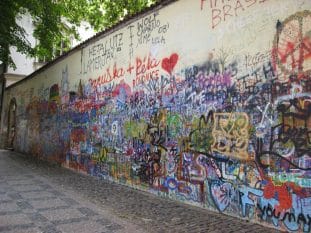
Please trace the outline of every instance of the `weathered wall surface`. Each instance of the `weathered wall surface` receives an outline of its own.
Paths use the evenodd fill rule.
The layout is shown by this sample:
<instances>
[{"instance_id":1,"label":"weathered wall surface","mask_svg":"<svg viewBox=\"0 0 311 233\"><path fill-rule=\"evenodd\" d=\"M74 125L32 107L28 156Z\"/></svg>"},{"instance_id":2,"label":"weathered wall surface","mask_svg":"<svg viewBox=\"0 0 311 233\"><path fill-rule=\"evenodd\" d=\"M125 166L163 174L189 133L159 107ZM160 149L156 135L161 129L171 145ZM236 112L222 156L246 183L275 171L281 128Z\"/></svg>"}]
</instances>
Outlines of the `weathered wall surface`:
<instances>
[{"instance_id":1,"label":"weathered wall surface","mask_svg":"<svg viewBox=\"0 0 311 233\"><path fill-rule=\"evenodd\" d=\"M17 104L17 122L14 146L16 150L29 153L41 158L61 162L64 166L95 176L99 176L167 197L221 212L290 231L310 231L311 212L310 177L311 133L311 0L181 0L149 13L125 24L110 34L94 41L34 77L6 91L2 121L2 139L5 140L8 108L11 99L15 97Z\"/></svg>"}]
</instances>

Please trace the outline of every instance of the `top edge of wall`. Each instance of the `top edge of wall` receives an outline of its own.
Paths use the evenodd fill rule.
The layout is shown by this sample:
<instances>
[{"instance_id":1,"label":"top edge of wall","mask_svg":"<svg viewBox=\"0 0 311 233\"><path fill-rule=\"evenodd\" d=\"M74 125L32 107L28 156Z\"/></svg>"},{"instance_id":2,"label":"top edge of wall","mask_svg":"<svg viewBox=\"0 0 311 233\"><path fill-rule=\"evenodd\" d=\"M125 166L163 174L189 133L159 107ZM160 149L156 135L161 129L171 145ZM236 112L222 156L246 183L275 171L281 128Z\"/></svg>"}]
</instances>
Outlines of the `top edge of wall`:
<instances>
[{"instance_id":1,"label":"top edge of wall","mask_svg":"<svg viewBox=\"0 0 311 233\"><path fill-rule=\"evenodd\" d=\"M70 55L82 48L86 47L88 43L98 40L110 34L131 23L140 17L142 17L154 11L162 8L174 2L180 1L178 0L158 0L158 1L150 6L139 12L133 15L129 15L125 17L125 18L114 25L105 29L105 30L101 31L97 33L93 36L86 40L82 42L73 48L46 64L21 80L5 88L5 90L11 89L12 88L34 77L38 74L44 71L56 63L61 61Z\"/></svg>"}]
</instances>

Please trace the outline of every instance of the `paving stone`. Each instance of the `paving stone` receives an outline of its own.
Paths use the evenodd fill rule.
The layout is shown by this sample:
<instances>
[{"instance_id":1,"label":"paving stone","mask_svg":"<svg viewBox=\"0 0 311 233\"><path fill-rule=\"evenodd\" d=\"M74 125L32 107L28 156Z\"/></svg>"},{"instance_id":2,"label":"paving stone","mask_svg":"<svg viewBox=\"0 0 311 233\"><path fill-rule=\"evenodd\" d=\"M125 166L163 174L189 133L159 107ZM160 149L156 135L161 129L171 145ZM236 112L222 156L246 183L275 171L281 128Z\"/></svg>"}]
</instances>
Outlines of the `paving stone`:
<instances>
[{"instance_id":1,"label":"paving stone","mask_svg":"<svg viewBox=\"0 0 311 233\"><path fill-rule=\"evenodd\" d=\"M49 210L42 212L39 213L50 221L58 221L70 219L75 218L82 218L86 216L76 209L68 208L64 209L59 209Z\"/></svg>"},{"instance_id":2,"label":"paving stone","mask_svg":"<svg viewBox=\"0 0 311 233\"><path fill-rule=\"evenodd\" d=\"M86 207L80 207L82 208L77 208L77 210L78 210L83 214L86 216L90 216L99 215L97 213L90 209Z\"/></svg>"},{"instance_id":3,"label":"paving stone","mask_svg":"<svg viewBox=\"0 0 311 233\"><path fill-rule=\"evenodd\" d=\"M66 209L70 208L66 205L67 206L60 206L52 207L42 208L38 208L37 211L42 213L47 211L60 210Z\"/></svg>"},{"instance_id":4,"label":"paving stone","mask_svg":"<svg viewBox=\"0 0 311 233\"><path fill-rule=\"evenodd\" d=\"M30 179L24 176L26 175L18 174L18 175L12 174L13 175L8 175L4 176L7 178L5 179L7 183L14 182L19 182L17 183L23 182L23 183L31 181L29 180Z\"/></svg>"},{"instance_id":5,"label":"paving stone","mask_svg":"<svg viewBox=\"0 0 311 233\"><path fill-rule=\"evenodd\" d=\"M18 193L9 193L8 196L9 197L12 199L16 200L23 199L22 195Z\"/></svg>"},{"instance_id":6,"label":"paving stone","mask_svg":"<svg viewBox=\"0 0 311 233\"><path fill-rule=\"evenodd\" d=\"M52 224L53 222L53 225L71 224L78 223L82 222L87 221L90 219L86 217L74 218L71 216L70 218L58 220L51 221Z\"/></svg>"},{"instance_id":7,"label":"paving stone","mask_svg":"<svg viewBox=\"0 0 311 233\"><path fill-rule=\"evenodd\" d=\"M95 221L97 222L104 226L107 226L112 224L111 220L103 218L99 219Z\"/></svg>"},{"instance_id":8,"label":"paving stone","mask_svg":"<svg viewBox=\"0 0 311 233\"><path fill-rule=\"evenodd\" d=\"M15 201L12 200L2 200L1 202L0 200L0 205L3 204L7 203L11 203Z\"/></svg>"},{"instance_id":9,"label":"paving stone","mask_svg":"<svg viewBox=\"0 0 311 233\"><path fill-rule=\"evenodd\" d=\"M25 201L20 201L16 203L19 208L24 209L33 209L33 207L29 202Z\"/></svg>"},{"instance_id":10,"label":"paving stone","mask_svg":"<svg viewBox=\"0 0 311 233\"><path fill-rule=\"evenodd\" d=\"M32 192L21 193L20 196L25 199L32 199L46 197L56 197L55 194L52 193L48 191L30 191Z\"/></svg>"},{"instance_id":11,"label":"paving stone","mask_svg":"<svg viewBox=\"0 0 311 233\"><path fill-rule=\"evenodd\" d=\"M109 230L111 231L109 232L113 232L123 229L123 227L115 223L107 226L104 226Z\"/></svg>"},{"instance_id":12,"label":"paving stone","mask_svg":"<svg viewBox=\"0 0 311 233\"><path fill-rule=\"evenodd\" d=\"M13 225L1 226L0 224L0 232L6 232L13 231L14 233L19 231L21 232L25 232L26 229L29 232L30 229L28 228L33 228L35 226L34 223L30 223L28 224L23 224Z\"/></svg>"},{"instance_id":13,"label":"paving stone","mask_svg":"<svg viewBox=\"0 0 311 233\"><path fill-rule=\"evenodd\" d=\"M5 211L0 211L0 216L5 215L13 215L23 213L19 210L14 211L12 210L7 210Z\"/></svg>"},{"instance_id":14,"label":"paving stone","mask_svg":"<svg viewBox=\"0 0 311 233\"><path fill-rule=\"evenodd\" d=\"M49 199L44 201L38 200L29 200L29 202L34 208L38 209L42 209L56 207L65 206L69 206L64 201L58 198L56 199Z\"/></svg>"},{"instance_id":15,"label":"paving stone","mask_svg":"<svg viewBox=\"0 0 311 233\"><path fill-rule=\"evenodd\" d=\"M13 186L26 185L35 185L42 184L38 182L33 180L25 179L18 179L16 180L8 180L7 182L9 185L15 187Z\"/></svg>"},{"instance_id":16,"label":"paving stone","mask_svg":"<svg viewBox=\"0 0 311 233\"><path fill-rule=\"evenodd\" d=\"M5 194L0 194L0 203L3 203L12 201L12 197L11 199L7 194L8 193L3 193Z\"/></svg>"},{"instance_id":17,"label":"paving stone","mask_svg":"<svg viewBox=\"0 0 311 233\"><path fill-rule=\"evenodd\" d=\"M62 232L66 232L85 233L101 233L104 231L104 227L102 225L95 221L82 221L78 222L65 224L63 224L56 227L61 230Z\"/></svg>"},{"instance_id":18,"label":"paving stone","mask_svg":"<svg viewBox=\"0 0 311 233\"><path fill-rule=\"evenodd\" d=\"M19 211L20 209L18 205L16 204L18 203L10 202L8 203L1 203L0 206L0 212L11 211Z\"/></svg>"},{"instance_id":19,"label":"paving stone","mask_svg":"<svg viewBox=\"0 0 311 233\"><path fill-rule=\"evenodd\" d=\"M13 215L0 215L0 227L4 227L16 225L23 225L32 224L32 221L26 216L28 215L22 214L15 214Z\"/></svg>"},{"instance_id":20,"label":"paving stone","mask_svg":"<svg viewBox=\"0 0 311 233\"><path fill-rule=\"evenodd\" d=\"M35 184L33 185L25 185L13 186L13 188L15 191L22 192L28 192L41 191L45 190L40 186Z\"/></svg>"},{"instance_id":21,"label":"paving stone","mask_svg":"<svg viewBox=\"0 0 311 233\"><path fill-rule=\"evenodd\" d=\"M46 197L42 196L44 197L37 196L39 197L30 198L26 200L37 201L45 201L53 199L57 199L58 197L53 196L49 197Z\"/></svg>"},{"instance_id":22,"label":"paving stone","mask_svg":"<svg viewBox=\"0 0 311 233\"><path fill-rule=\"evenodd\" d=\"M10 186L7 184L0 184L0 190L4 190L2 192L2 194L4 194L9 191L12 190Z\"/></svg>"},{"instance_id":23,"label":"paving stone","mask_svg":"<svg viewBox=\"0 0 311 233\"><path fill-rule=\"evenodd\" d=\"M52 186L51 186L47 184L41 184L39 185L43 190L52 189Z\"/></svg>"},{"instance_id":24,"label":"paving stone","mask_svg":"<svg viewBox=\"0 0 311 233\"><path fill-rule=\"evenodd\" d=\"M33 208L31 209L23 209L22 208L21 213L29 215L30 214L38 213L37 212L37 210Z\"/></svg>"},{"instance_id":25,"label":"paving stone","mask_svg":"<svg viewBox=\"0 0 311 233\"><path fill-rule=\"evenodd\" d=\"M33 213L28 215L31 220L32 221L37 223L40 222L47 222L49 221L46 217L39 213Z\"/></svg>"},{"instance_id":26,"label":"paving stone","mask_svg":"<svg viewBox=\"0 0 311 233\"><path fill-rule=\"evenodd\" d=\"M78 202L72 199L73 198L64 197L60 197L60 199L66 203L66 204L70 206L77 205L78 205Z\"/></svg>"},{"instance_id":27,"label":"paving stone","mask_svg":"<svg viewBox=\"0 0 311 233\"><path fill-rule=\"evenodd\" d=\"M39 228L34 226L35 227L29 226L25 226L27 227L20 228L16 228L9 231L6 232L8 233L42 233L42 232Z\"/></svg>"},{"instance_id":28,"label":"paving stone","mask_svg":"<svg viewBox=\"0 0 311 233\"><path fill-rule=\"evenodd\" d=\"M60 192L56 190L50 190L49 192L57 196L62 196L64 195Z\"/></svg>"},{"instance_id":29,"label":"paving stone","mask_svg":"<svg viewBox=\"0 0 311 233\"><path fill-rule=\"evenodd\" d=\"M49 226L43 226L38 228L40 229L42 233L61 233L61 231L56 229L55 226L51 225L47 225Z\"/></svg>"}]
</instances>

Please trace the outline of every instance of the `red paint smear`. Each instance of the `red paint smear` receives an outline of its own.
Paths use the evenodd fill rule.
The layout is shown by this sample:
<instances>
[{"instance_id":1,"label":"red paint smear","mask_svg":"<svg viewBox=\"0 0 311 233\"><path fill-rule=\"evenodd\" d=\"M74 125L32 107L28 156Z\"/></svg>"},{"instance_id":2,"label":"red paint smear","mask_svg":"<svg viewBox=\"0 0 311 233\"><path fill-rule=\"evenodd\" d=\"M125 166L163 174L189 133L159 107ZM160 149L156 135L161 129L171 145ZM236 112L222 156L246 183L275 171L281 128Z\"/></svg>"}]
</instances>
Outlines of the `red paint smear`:
<instances>
[{"instance_id":1,"label":"red paint smear","mask_svg":"<svg viewBox=\"0 0 311 233\"><path fill-rule=\"evenodd\" d=\"M311 41L309 36L305 36L307 37L304 37L300 45L299 44L300 52L299 50L300 56L297 60L294 54L296 50L297 45L296 45L292 42L288 41L286 42L286 46L279 48L281 47L274 47L272 50L272 61L274 70L276 70L277 60L278 56L280 58L280 62L283 64L287 64L287 59L291 59L291 65L292 69L294 69L298 66L299 69L302 69L304 60L307 60L311 58Z\"/></svg>"},{"instance_id":2,"label":"red paint smear","mask_svg":"<svg viewBox=\"0 0 311 233\"><path fill-rule=\"evenodd\" d=\"M131 89L129 85L127 84L122 80L120 83L121 84L118 84L112 93L112 96L115 97L119 95L122 88L124 90L127 96L130 96L131 94Z\"/></svg>"},{"instance_id":3,"label":"red paint smear","mask_svg":"<svg viewBox=\"0 0 311 233\"><path fill-rule=\"evenodd\" d=\"M162 61L162 68L170 74L171 74L174 68L178 61L178 54L174 53L168 58L164 58Z\"/></svg>"},{"instance_id":4,"label":"red paint smear","mask_svg":"<svg viewBox=\"0 0 311 233\"><path fill-rule=\"evenodd\" d=\"M76 129L72 131L71 136L72 141L76 143L82 142L86 141L86 137L85 133L83 129Z\"/></svg>"},{"instance_id":5,"label":"red paint smear","mask_svg":"<svg viewBox=\"0 0 311 233\"><path fill-rule=\"evenodd\" d=\"M99 131L99 127L95 125L95 126L92 127L92 131L96 133L100 132Z\"/></svg>"},{"instance_id":6,"label":"red paint smear","mask_svg":"<svg viewBox=\"0 0 311 233\"><path fill-rule=\"evenodd\" d=\"M263 196L267 199L275 198L279 201L279 205L274 206L275 210L278 212L282 212L292 208L292 195L290 191L289 190L291 189L297 194L303 195L302 188L298 186L294 183L292 182L288 182L284 183L281 185L274 185L270 178L268 178L268 183L264 188L263 192Z\"/></svg>"}]
</instances>

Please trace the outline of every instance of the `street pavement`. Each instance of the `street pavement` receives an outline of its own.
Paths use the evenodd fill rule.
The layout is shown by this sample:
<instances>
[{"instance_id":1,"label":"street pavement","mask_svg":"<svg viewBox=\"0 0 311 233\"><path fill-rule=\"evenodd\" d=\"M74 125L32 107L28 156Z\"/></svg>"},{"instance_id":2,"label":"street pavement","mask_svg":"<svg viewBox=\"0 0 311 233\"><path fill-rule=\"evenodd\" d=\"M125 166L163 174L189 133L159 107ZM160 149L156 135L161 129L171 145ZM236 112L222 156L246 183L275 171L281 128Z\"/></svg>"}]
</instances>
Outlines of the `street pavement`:
<instances>
[{"instance_id":1,"label":"street pavement","mask_svg":"<svg viewBox=\"0 0 311 233\"><path fill-rule=\"evenodd\" d=\"M227 233L234 232L249 232L260 233L279 232L273 229L221 214L160 197L108 181L77 173L64 168L41 161L36 160L15 152L0 150L0 232L19 233L34 233L38 232L55 233L66 232L71 233L102 233L107 232L111 233L168 232L195 232L223 232Z\"/></svg>"}]
</instances>

